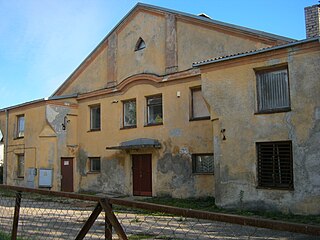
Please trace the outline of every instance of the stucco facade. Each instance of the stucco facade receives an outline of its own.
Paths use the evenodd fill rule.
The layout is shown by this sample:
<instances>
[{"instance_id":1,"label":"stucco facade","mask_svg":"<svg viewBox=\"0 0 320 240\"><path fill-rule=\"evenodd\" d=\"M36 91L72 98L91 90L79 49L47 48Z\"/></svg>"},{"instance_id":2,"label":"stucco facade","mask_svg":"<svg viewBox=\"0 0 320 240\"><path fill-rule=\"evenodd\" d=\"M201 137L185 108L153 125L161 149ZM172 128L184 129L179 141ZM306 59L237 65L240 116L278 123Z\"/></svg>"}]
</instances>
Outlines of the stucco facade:
<instances>
[{"instance_id":1,"label":"stucco facade","mask_svg":"<svg viewBox=\"0 0 320 240\"><path fill-rule=\"evenodd\" d=\"M228 58L217 60L210 63L201 65L203 93L211 108L211 117L213 121L216 188L216 201L218 205L226 207L243 207L253 209L259 209L278 210L289 213L291 212L305 214L319 214L320 188L319 166L320 153L319 149L320 137L319 126L320 88L319 75L320 50L319 37L279 48L273 48ZM293 180L292 189L279 189L271 187L261 187L258 178L258 170L257 143L264 142L276 142L279 141L287 141L292 142ZM279 68L278 67L286 68L288 72L290 103L290 109L283 111L260 113L258 109L257 74L260 70ZM221 135L222 128L225 139Z\"/></svg>"},{"instance_id":2,"label":"stucco facade","mask_svg":"<svg viewBox=\"0 0 320 240\"><path fill-rule=\"evenodd\" d=\"M291 93L292 107L295 111L270 115L254 115L254 73L251 68L262 68L269 65L287 64L291 75L300 63L308 64L305 60L318 62L317 52L297 49L298 54L289 54L282 49L276 58L272 54L256 61L248 60L244 62L235 60L234 66L226 66L222 63L192 67L192 63L200 60L286 44L292 40L287 38L220 22L201 17L143 4L138 4L118 24L54 93L48 100L43 99L0 110L0 129L4 135L5 155L4 175L6 184L34 187L44 187L60 191L92 191L125 195L170 196L180 198L214 196L220 206L232 206L238 204L239 191L242 192L241 202L251 205L275 194L255 189L254 142L266 139L291 139L303 145L309 138L303 127L316 128L311 115L301 111L314 111L315 116L319 115L318 102L306 109L304 105L309 101L302 101ZM293 193L281 192L293 202L298 200L311 201L314 194L304 194L302 190ZM308 79L314 96L318 90L313 86L317 83ZM300 72L296 72L295 86L299 86ZM221 140L221 128L225 129L226 140ZM270 206L282 204L270 198ZM306 203L293 209L301 212ZM296 181L306 175L295 173ZM317 65L313 63L314 67L309 75L315 73ZM309 168L316 162L310 158ZM318 178L312 173L308 178ZM242 161L233 161L240 158L246 159ZM294 154L301 154L300 149Z\"/></svg>"}]
</instances>

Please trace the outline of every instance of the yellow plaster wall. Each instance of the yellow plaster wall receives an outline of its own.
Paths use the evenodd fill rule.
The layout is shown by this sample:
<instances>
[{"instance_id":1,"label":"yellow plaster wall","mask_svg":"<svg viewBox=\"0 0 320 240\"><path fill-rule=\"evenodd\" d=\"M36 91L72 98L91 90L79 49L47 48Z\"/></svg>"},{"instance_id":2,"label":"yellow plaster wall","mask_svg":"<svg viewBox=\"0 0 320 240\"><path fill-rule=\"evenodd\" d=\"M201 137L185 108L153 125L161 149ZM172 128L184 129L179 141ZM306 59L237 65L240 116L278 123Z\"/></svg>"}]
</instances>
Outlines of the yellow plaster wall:
<instances>
[{"instance_id":1,"label":"yellow plaster wall","mask_svg":"<svg viewBox=\"0 0 320 240\"><path fill-rule=\"evenodd\" d=\"M79 158L77 162L81 162L79 172L83 172L80 182L81 188L85 190L92 189L110 191L110 182L119 182L123 186L112 185L114 191L118 190L124 194L132 195L132 185L131 154L152 153L153 177L153 195L170 195L177 197L214 196L214 175L196 175L192 173L191 153L213 153L211 120L195 121L189 121L190 93L190 88L201 84L199 80L195 80L176 83L169 83L153 85L148 83L136 84L123 93L111 96L104 96L91 100L82 100L79 104L79 115L84 116L79 123ZM146 126L146 96L154 95L162 92L163 108L163 125L155 126ZM137 138L151 138L159 140L162 145L162 149L132 150L128 151L106 150L106 147L116 146L125 141L132 140ZM137 110L137 128L127 129L121 129L123 101L136 98ZM101 131L89 131L89 105L101 104ZM96 156L101 157L101 174L89 174L87 161L90 156ZM182 179L175 185L173 178L186 175L183 171L190 173L190 179ZM161 170L161 166L165 163L171 168L168 172ZM180 173L175 172L174 164L179 164L175 167L185 169ZM182 154L181 150L186 150L187 154ZM113 175L112 179L108 179L108 175ZM178 90L182 96L177 97Z\"/></svg>"},{"instance_id":2,"label":"yellow plaster wall","mask_svg":"<svg viewBox=\"0 0 320 240\"><path fill-rule=\"evenodd\" d=\"M107 86L107 47L102 47L102 51L97 54L93 54L87 61L91 64L78 71L81 73L76 78L76 80L72 81L70 85L65 89L62 95L66 95L76 93L80 93L93 91L97 89L101 89Z\"/></svg>"},{"instance_id":3,"label":"yellow plaster wall","mask_svg":"<svg viewBox=\"0 0 320 240\"><path fill-rule=\"evenodd\" d=\"M249 208L257 208L276 209L285 212L292 212L306 214L318 214L320 209L316 202L320 201L319 190L319 165L317 159L319 155L318 142L320 102L319 93L320 89L319 78L319 46L313 46L312 51L303 50L298 47L294 50L290 49L249 58L212 65L212 68L203 68L202 80L205 97L211 107L213 118L218 118L214 123L214 150L218 166L219 180L216 184L216 202L222 206L238 206L240 202L240 192L243 191L243 201ZM292 140L293 147L294 191L257 189L256 142L271 141L282 141L285 140ZM289 75L291 111L269 114L255 114L257 110L256 78L254 69L279 65L287 63ZM226 140L222 141L221 129L225 129Z\"/></svg>"},{"instance_id":4,"label":"yellow plaster wall","mask_svg":"<svg viewBox=\"0 0 320 240\"><path fill-rule=\"evenodd\" d=\"M117 63L117 78L118 82L132 75L140 73L152 73L160 75L165 73L165 20L164 16L143 12L138 12L118 33ZM135 47L137 42L140 37L145 41L146 48L135 52Z\"/></svg>"},{"instance_id":5,"label":"yellow plaster wall","mask_svg":"<svg viewBox=\"0 0 320 240\"><path fill-rule=\"evenodd\" d=\"M77 114L76 109L69 109L69 103L62 103L58 101L56 106L51 100L49 105L44 102L24 106L8 110L9 116L8 127L8 136L4 136L4 138L8 137L7 154L7 184L28 187L28 169L33 168L37 169L37 174L34 178L34 187L39 187L39 169L53 169L53 190L60 190L60 157L69 156L75 157L77 154L77 122L76 118ZM18 115L24 115L25 119L25 134L23 138L16 138L17 118ZM24 154L25 165L24 178L17 178L17 154ZM69 113L70 117L69 128L65 131L62 130L63 117L65 113ZM6 134L6 115L4 112L0 114L1 130ZM73 143L72 147L67 145ZM52 111L53 107L57 112ZM50 107L51 111L47 109ZM64 109L62 112L60 108Z\"/></svg>"},{"instance_id":6,"label":"yellow plaster wall","mask_svg":"<svg viewBox=\"0 0 320 240\"><path fill-rule=\"evenodd\" d=\"M265 47L270 46L260 41L251 39L246 37L242 37L219 31L199 25L196 25L179 20L177 21L178 61L179 71L191 68L193 62L200 61L217 57L226 56L232 54L244 52L250 50L257 49Z\"/></svg>"}]
</instances>

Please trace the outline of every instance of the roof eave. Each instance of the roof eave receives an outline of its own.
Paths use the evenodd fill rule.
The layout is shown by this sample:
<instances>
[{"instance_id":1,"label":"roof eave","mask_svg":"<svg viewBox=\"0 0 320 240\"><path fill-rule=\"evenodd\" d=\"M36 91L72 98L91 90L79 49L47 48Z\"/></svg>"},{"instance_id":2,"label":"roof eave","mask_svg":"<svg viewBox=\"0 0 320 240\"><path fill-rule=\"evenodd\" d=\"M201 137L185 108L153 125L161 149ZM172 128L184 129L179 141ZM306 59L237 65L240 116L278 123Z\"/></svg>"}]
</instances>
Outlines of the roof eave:
<instances>
[{"instance_id":1,"label":"roof eave","mask_svg":"<svg viewBox=\"0 0 320 240\"><path fill-rule=\"evenodd\" d=\"M320 37L316 37L314 38L304 39L304 40L293 42L286 44L277 46L254 51L241 54L228 56L215 59L202 61L193 63L192 66L195 67L200 67L202 66L220 62L236 59L244 57L250 56L267 52L281 49L291 47L305 43L313 42L314 41L319 41L320 43Z\"/></svg>"}]
</instances>

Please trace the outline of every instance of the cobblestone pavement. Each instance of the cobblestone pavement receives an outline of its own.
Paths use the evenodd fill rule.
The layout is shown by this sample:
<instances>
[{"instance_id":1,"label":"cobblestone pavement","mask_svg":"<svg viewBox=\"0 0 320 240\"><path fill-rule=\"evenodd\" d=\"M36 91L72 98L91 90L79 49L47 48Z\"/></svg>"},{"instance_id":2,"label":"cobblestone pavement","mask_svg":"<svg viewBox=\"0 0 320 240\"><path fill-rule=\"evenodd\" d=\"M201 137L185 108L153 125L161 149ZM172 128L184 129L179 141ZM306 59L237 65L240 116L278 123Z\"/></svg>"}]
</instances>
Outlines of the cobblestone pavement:
<instances>
[{"instance_id":1,"label":"cobblestone pavement","mask_svg":"<svg viewBox=\"0 0 320 240\"><path fill-rule=\"evenodd\" d=\"M184 239L188 240L203 239L250 239L259 240L263 239L278 240L285 240L289 239L306 240L320 239L319 237L293 233L277 231L266 229L219 222L194 219L141 211L132 211L128 209L115 208L114 212L129 238L130 239L159 239L176 240ZM18 231L18 235L23 239L74 239L94 209L95 203L90 202L70 201L60 201L56 202L26 199L22 199L20 213L20 218ZM12 225L14 209L14 199L10 198L0 197L0 233L10 233ZM104 239L104 221L105 217L103 211L85 238L86 239ZM114 232L114 239L118 239Z\"/></svg>"}]
</instances>

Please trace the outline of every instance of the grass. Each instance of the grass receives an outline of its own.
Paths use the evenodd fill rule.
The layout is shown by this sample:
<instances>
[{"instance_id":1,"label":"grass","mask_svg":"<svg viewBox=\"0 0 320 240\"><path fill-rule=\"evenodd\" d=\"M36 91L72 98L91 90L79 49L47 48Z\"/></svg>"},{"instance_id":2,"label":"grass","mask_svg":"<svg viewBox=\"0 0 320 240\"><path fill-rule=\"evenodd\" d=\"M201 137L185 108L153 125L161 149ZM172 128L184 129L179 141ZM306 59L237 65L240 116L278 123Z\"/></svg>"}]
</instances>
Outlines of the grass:
<instances>
[{"instance_id":1,"label":"grass","mask_svg":"<svg viewBox=\"0 0 320 240\"><path fill-rule=\"evenodd\" d=\"M0 240L10 240L11 238L11 236L10 235L0 231Z\"/></svg>"},{"instance_id":2,"label":"grass","mask_svg":"<svg viewBox=\"0 0 320 240\"><path fill-rule=\"evenodd\" d=\"M0 240L11 240L11 234L3 233L5 232L0 231ZM28 240L24 238L23 238L17 237L17 240ZM29 237L28 239L29 240Z\"/></svg>"},{"instance_id":3,"label":"grass","mask_svg":"<svg viewBox=\"0 0 320 240\"><path fill-rule=\"evenodd\" d=\"M155 237L155 235L145 234L136 234L128 236L128 240L136 240L149 239L154 238L152 239L167 240L183 240L179 238L174 238L166 236L161 236Z\"/></svg>"},{"instance_id":4,"label":"grass","mask_svg":"<svg viewBox=\"0 0 320 240\"><path fill-rule=\"evenodd\" d=\"M128 236L128 240L134 240L147 239L151 239L149 238L154 237L154 235L146 234L135 234Z\"/></svg>"},{"instance_id":5,"label":"grass","mask_svg":"<svg viewBox=\"0 0 320 240\"><path fill-rule=\"evenodd\" d=\"M212 212L233 214L263 218L275 220L279 220L289 222L308 224L315 225L320 225L320 215L310 215L304 216L306 215L285 214L280 212L270 211L250 211L239 209L225 209L215 206L215 199L211 197L205 198L199 198L179 199L167 197L154 197L150 198L141 199L140 201L151 203L171 206L175 207L191 209Z\"/></svg>"}]
</instances>

